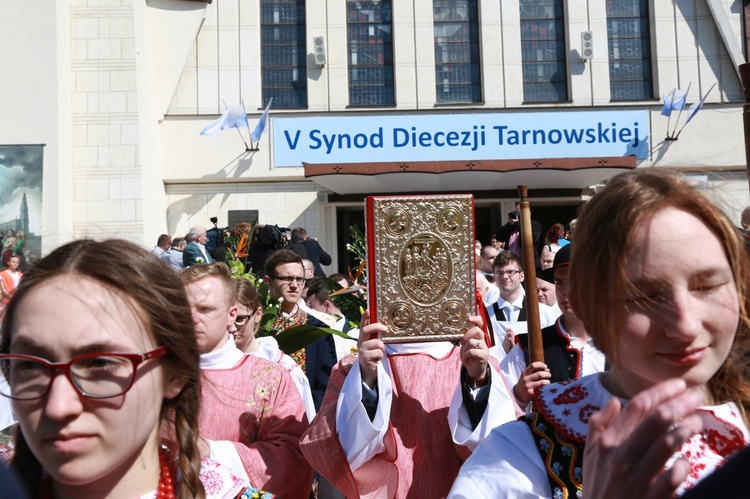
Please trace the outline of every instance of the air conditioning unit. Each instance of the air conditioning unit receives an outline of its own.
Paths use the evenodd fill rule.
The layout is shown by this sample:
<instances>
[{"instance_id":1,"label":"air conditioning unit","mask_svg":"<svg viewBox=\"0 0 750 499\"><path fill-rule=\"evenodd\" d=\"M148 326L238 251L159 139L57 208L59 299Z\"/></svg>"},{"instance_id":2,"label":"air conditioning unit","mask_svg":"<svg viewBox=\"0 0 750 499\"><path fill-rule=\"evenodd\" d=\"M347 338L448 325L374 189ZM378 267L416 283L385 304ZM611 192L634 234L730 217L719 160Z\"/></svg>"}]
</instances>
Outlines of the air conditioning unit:
<instances>
[{"instance_id":1,"label":"air conditioning unit","mask_svg":"<svg viewBox=\"0 0 750 499\"><path fill-rule=\"evenodd\" d=\"M323 36L313 37L313 50L315 63L320 66L324 66L327 62L326 58L325 41Z\"/></svg>"},{"instance_id":2,"label":"air conditioning unit","mask_svg":"<svg viewBox=\"0 0 750 499\"><path fill-rule=\"evenodd\" d=\"M581 34L581 58L584 60L589 60L593 58L593 35L592 31L582 31Z\"/></svg>"}]
</instances>

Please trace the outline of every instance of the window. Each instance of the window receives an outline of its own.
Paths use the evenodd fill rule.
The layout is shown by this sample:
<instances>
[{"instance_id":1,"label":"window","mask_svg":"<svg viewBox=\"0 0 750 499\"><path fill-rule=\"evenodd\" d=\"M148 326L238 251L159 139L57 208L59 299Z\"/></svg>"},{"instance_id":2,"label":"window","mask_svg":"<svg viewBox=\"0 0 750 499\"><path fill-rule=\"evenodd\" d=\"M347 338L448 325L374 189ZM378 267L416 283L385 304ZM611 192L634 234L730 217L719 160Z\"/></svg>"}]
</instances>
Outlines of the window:
<instances>
[{"instance_id":1,"label":"window","mask_svg":"<svg viewBox=\"0 0 750 499\"><path fill-rule=\"evenodd\" d=\"M520 0L520 13L524 101L532 103L541 102L558 102L567 100L567 84L565 36L564 29L563 0Z\"/></svg>"},{"instance_id":2,"label":"window","mask_svg":"<svg viewBox=\"0 0 750 499\"><path fill-rule=\"evenodd\" d=\"M307 108L306 43L305 8L305 0L261 0L261 53L263 106L273 97L273 108Z\"/></svg>"},{"instance_id":3,"label":"window","mask_svg":"<svg viewBox=\"0 0 750 499\"><path fill-rule=\"evenodd\" d=\"M608 0L606 6L610 84L610 92L612 101L649 99L653 98L648 7L648 0Z\"/></svg>"},{"instance_id":4,"label":"window","mask_svg":"<svg viewBox=\"0 0 750 499\"><path fill-rule=\"evenodd\" d=\"M433 4L435 65L437 98L437 103L469 103L481 101L481 93L479 51L478 12L476 0L467 0L445 1L435 0Z\"/></svg>"},{"instance_id":5,"label":"window","mask_svg":"<svg viewBox=\"0 0 750 499\"><path fill-rule=\"evenodd\" d=\"M390 0L379 0L363 1L347 0L347 23L349 76L349 106L363 107L392 105L395 103L394 88L391 7Z\"/></svg>"}]
</instances>

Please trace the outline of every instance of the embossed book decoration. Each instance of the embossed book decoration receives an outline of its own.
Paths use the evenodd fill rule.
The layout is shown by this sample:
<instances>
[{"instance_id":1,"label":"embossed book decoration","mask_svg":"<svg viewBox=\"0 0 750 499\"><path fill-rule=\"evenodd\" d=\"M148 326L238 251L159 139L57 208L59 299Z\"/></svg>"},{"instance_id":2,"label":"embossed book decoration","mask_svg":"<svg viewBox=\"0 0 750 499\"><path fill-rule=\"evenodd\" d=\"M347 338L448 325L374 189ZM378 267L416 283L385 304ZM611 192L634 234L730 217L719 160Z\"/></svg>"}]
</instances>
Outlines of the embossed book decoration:
<instances>
[{"instance_id":1,"label":"embossed book decoration","mask_svg":"<svg viewBox=\"0 0 750 499\"><path fill-rule=\"evenodd\" d=\"M472 195L431 195L405 196L371 196L366 199L366 219L369 286L369 304L371 319L387 325L390 330L380 339L387 343L459 340L469 327L465 316L476 314L474 240L474 204Z\"/></svg>"}]
</instances>

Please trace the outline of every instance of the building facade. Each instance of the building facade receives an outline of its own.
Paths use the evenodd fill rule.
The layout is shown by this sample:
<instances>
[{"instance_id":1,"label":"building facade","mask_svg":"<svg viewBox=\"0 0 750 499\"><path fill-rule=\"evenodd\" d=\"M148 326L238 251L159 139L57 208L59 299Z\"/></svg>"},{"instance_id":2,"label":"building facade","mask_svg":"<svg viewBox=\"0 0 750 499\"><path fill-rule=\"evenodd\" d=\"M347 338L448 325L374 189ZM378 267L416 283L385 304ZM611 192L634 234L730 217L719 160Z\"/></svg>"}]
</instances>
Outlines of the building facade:
<instances>
[{"instance_id":1,"label":"building facade","mask_svg":"<svg viewBox=\"0 0 750 499\"><path fill-rule=\"evenodd\" d=\"M159 234L183 235L192 224L208 225L212 216L225 226L229 210L257 210L260 222L288 227L303 226L335 255L329 273L346 264L344 248L350 223L361 223L364 195L403 192L471 192L476 196L478 235L486 243L516 202L516 185L528 184L535 217L546 224L573 219L577 206L612 175L631 168L681 168L703 185L736 221L749 200L742 123L743 96L737 66L745 61L744 7L736 0L462 0L451 1L249 0L46 0L43 5L6 1L0 23L2 50L0 144L45 144L42 240L46 251L73 237L124 237L152 247ZM258 144L249 144L248 129L226 130L217 139L198 134L227 107L245 105L251 130L272 97L271 118ZM661 115L664 93L689 87L688 104L707 96L702 108L684 128L689 110Z\"/></svg>"}]
</instances>

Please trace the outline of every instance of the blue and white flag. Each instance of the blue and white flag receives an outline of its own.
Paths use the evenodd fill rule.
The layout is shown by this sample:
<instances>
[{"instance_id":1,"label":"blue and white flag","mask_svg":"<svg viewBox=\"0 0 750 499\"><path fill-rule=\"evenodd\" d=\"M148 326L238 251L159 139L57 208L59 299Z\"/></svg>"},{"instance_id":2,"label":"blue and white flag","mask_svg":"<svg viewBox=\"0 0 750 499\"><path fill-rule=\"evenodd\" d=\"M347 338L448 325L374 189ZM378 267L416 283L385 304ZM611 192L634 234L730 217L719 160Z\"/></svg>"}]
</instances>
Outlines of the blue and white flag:
<instances>
[{"instance_id":1,"label":"blue and white flag","mask_svg":"<svg viewBox=\"0 0 750 499\"><path fill-rule=\"evenodd\" d=\"M273 100L273 96L269 101L259 121L254 130L251 134L250 138L251 142L257 142L260 140L261 136L267 125L269 112Z\"/></svg>"},{"instance_id":2,"label":"blue and white flag","mask_svg":"<svg viewBox=\"0 0 750 499\"><path fill-rule=\"evenodd\" d=\"M213 137L218 137L221 131L231 128L238 128L241 126L249 128L247 117L242 106L235 106L237 107L228 108L223 112L220 118L203 128L200 133L202 135L207 135Z\"/></svg>"},{"instance_id":3,"label":"blue and white flag","mask_svg":"<svg viewBox=\"0 0 750 499\"><path fill-rule=\"evenodd\" d=\"M662 109L661 114L665 116L670 116L673 110L682 110L686 102L687 94L676 88L667 94L663 96L664 103Z\"/></svg>"},{"instance_id":4,"label":"blue and white flag","mask_svg":"<svg viewBox=\"0 0 750 499\"><path fill-rule=\"evenodd\" d=\"M689 115L688 113L686 124L695 116L702 107L706 99L710 93L716 85L715 82L710 89L706 93L700 101L691 105L689 109Z\"/></svg>"}]
</instances>

